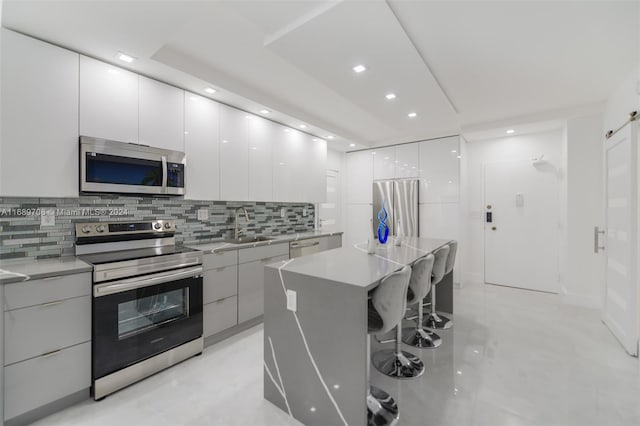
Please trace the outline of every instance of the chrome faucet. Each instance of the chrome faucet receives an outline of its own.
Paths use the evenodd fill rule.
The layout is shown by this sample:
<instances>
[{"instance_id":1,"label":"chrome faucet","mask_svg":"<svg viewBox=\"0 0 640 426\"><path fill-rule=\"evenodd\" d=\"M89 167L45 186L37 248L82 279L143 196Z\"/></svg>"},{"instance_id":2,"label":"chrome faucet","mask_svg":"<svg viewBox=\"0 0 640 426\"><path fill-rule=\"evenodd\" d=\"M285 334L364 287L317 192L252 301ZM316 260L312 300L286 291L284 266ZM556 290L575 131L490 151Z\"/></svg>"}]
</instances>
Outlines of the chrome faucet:
<instances>
[{"instance_id":1,"label":"chrome faucet","mask_svg":"<svg viewBox=\"0 0 640 426\"><path fill-rule=\"evenodd\" d=\"M238 225L239 215L240 210L244 211L244 214L246 222L249 222L249 218L247 210L243 207L240 207L235 210L235 229L234 236L236 240L239 238L240 233L240 229Z\"/></svg>"}]
</instances>

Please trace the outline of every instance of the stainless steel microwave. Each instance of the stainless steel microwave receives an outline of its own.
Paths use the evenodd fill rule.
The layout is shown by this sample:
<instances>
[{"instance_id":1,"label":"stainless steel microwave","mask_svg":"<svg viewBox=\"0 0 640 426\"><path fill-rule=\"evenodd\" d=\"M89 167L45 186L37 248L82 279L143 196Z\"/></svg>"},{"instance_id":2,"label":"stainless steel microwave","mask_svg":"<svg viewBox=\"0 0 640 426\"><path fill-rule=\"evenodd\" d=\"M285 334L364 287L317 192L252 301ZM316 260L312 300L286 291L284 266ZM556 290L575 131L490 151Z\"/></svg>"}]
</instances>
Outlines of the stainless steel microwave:
<instances>
[{"instance_id":1,"label":"stainless steel microwave","mask_svg":"<svg viewBox=\"0 0 640 426\"><path fill-rule=\"evenodd\" d=\"M119 142L84 136L80 136L80 191L84 193L126 193L156 195L185 195L185 173L186 157L184 152L169 150L136 144Z\"/></svg>"}]
</instances>

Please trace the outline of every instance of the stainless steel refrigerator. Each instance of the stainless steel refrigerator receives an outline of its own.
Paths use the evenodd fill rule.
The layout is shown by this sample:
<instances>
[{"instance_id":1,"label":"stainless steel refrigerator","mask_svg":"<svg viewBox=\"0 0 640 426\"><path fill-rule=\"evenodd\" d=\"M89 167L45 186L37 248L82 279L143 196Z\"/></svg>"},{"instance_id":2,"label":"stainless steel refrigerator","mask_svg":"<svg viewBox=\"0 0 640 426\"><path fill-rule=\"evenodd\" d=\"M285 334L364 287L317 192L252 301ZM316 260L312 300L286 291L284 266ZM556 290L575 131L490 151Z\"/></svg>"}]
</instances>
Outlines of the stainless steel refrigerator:
<instances>
[{"instance_id":1,"label":"stainless steel refrigerator","mask_svg":"<svg viewBox=\"0 0 640 426\"><path fill-rule=\"evenodd\" d=\"M397 234L398 222L400 225L402 236L419 236L419 210L418 206L419 200L418 194L419 188L419 180L415 179L407 179L405 180L395 180L375 181L373 184L373 201L372 222L374 235L378 238L378 230L381 220L387 215L386 224L388 227L390 236Z\"/></svg>"}]
</instances>

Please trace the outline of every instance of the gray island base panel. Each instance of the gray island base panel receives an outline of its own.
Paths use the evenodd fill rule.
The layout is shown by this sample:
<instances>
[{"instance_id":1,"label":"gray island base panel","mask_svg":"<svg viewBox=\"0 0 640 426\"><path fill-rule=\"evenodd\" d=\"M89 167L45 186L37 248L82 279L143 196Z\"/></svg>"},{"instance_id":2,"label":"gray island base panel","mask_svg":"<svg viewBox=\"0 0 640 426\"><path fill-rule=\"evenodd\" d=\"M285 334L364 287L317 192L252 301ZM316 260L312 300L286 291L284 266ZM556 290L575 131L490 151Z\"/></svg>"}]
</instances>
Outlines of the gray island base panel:
<instances>
[{"instance_id":1,"label":"gray island base panel","mask_svg":"<svg viewBox=\"0 0 640 426\"><path fill-rule=\"evenodd\" d=\"M367 293L379 284L381 279L406 265L446 244L449 240L408 237L402 238L403 246L396 246L391 242L378 248L375 254L368 254L364 243L267 265L265 269L264 350L264 398L304 424L309 426L348 425L367 425L366 401L367 389ZM287 291L296 293L296 312L287 309Z\"/></svg>"}]
</instances>

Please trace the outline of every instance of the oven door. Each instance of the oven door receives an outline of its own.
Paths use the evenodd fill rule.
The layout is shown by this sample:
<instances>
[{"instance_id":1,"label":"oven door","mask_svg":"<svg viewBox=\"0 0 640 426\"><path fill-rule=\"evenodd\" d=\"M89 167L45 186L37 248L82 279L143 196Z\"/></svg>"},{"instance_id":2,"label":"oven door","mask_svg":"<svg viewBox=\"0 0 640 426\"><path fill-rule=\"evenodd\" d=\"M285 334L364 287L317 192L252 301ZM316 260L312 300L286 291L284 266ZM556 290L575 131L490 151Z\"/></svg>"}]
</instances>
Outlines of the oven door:
<instances>
[{"instance_id":1,"label":"oven door","mask_svg":"<svg viewBox=\"0 0 640 426\"><path fill-rule=\"evenodd\" d=\"M202 267L197 266L94 285L93 310L93 380L97 379L202 336L203 328L203 288Z\"/></svg>"}]
</instances>

